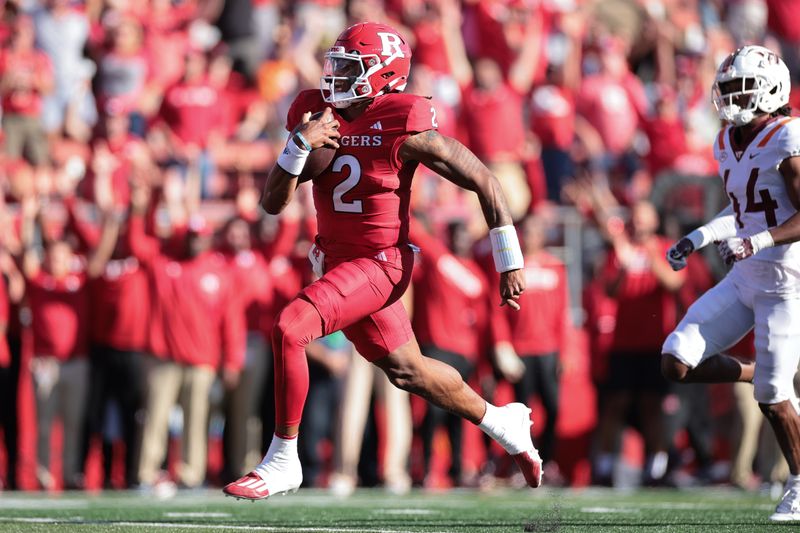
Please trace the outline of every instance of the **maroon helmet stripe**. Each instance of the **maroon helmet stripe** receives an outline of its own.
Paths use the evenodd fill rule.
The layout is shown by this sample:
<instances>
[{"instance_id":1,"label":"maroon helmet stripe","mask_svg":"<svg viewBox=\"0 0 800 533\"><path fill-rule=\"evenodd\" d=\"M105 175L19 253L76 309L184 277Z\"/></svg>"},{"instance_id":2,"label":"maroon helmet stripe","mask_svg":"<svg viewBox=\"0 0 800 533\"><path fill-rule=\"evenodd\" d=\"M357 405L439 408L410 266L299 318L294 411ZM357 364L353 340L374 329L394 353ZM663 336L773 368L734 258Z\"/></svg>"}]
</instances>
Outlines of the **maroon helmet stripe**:
<instances>
[{"instance_id":1,"label":"maroon helmet stripe","mask_svg":"<svg viewBox=\"0 0 800 533\"><path fill-rule=\"evenodd\" d=\"M723 71L730 67L733 63L738 54L741 50L741 48L735 51L727 57L720 68L720 71Z\"/></svg>"}]
</instances>

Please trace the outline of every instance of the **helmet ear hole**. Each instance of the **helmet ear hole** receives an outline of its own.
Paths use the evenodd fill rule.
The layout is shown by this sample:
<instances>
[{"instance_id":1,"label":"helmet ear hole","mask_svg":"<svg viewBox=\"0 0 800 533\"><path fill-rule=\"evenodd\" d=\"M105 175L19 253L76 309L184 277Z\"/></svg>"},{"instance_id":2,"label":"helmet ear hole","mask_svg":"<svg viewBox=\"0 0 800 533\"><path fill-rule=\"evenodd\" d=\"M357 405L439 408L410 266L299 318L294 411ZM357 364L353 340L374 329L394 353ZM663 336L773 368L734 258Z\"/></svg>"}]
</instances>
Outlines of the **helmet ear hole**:
<instances>
[{"instance_id":1,"label":"helmet ear hole","mask_svg":"<svg viewBox=\"0 0 800 533\"><path fill-rule=\"evenodd\" d=\"M394 71L393 71L389 71L391 72L386 72L381 74L381 77L384 79L388 79L396 74L395 73Z\"/></svg>"}]
</instances>

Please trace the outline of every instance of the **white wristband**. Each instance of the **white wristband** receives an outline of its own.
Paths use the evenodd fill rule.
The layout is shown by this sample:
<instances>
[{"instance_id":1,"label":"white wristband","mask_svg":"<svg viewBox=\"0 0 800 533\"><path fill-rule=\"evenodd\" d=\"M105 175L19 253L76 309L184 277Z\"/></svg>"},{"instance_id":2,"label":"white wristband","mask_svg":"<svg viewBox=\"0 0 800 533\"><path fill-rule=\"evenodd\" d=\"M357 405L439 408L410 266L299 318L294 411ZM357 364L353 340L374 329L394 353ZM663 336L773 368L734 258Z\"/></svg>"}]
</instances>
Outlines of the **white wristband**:
<instances>
[{"instance_id":1,"label":"white wristband","mask_svg":"<svg viewBox=\"0 0 800 533\"><path fill-rule=\"evenodd\" d=\"M490 229L490 238L496 271L500 273L523 268L524 261L516 230L513 224Z\"/></svg>"},{"instance_id":2,"label":"white wristband","mask_svg":"<svg viewBox=\"0 0 800 533\"><path fill-rule=\"evenodd\" d=\"M699 250L712 242L719 242L732 237L736 237L736 224L732 206L728 206L711 220L702 226L689 233L686 237L692 242L695 251Z\"/></svg>"},{"instance_id":3,"label":"white wristband","mask_svg":"<svg viewBox=\"0 0 800 533\"><path fill-rule=\"evenodd\" d=\"M750 242L753 249L753 255L757 254L761 250L775 246L774 240L768 229L764 231L750 237Z\"/></svg>"},{"instance_id":4,"label":"white wristband","mask_svg":"<svg viewBox=\"0 0 800 533\"><path fill-rule=\"evenodd\" d=\"M708 231L703 225L686 235L686 238L692 242L694 251L697 251L709 244L711 242L712 242L710 233Z\"/></svg>"},{"instance_id":5,"label":"white wristband","mask_svg":"<svg viewBox=\"0 0 800 533\"><path fill-rule=\"evenodd\" d=\"M286 146L277 159L277 164L288 173L294 176L299 176L303 169L306 161L311 151L301 148L294 142L293 138L289 138Z\"/></svg>"}]
</instances>

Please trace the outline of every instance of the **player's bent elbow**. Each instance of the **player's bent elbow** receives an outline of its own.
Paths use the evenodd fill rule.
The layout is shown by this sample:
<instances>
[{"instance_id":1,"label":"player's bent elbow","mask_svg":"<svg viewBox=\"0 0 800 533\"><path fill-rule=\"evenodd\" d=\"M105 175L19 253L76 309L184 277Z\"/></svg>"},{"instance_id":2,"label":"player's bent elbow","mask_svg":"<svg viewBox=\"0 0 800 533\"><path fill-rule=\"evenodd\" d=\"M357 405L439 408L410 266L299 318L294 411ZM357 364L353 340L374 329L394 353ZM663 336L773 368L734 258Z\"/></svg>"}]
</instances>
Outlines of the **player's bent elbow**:
<instances>
[{"instance_id":1,"label":"player's bent elbow","mask_svg":"<svg viewBox=\"0 0 800 533\"><path fill-rule=\"evenodd\" d=\"M263 203L262 206L265 212L270 215L278 215L282 211L282 207L277 207L269 205L270 204Z\"/></svg>"},{"instance_id":2,"label":"player's bent elbow","mask_svg":"<svg viewBox=\"0 0 800 533\"><path fill-rule=\"evenodd\" d=\"M279 215L286 206L288 202L279 202L274 199L273 196L266 192L262 197L261 206L267 214L274 215Z\"/></svg>"}]
</instances>

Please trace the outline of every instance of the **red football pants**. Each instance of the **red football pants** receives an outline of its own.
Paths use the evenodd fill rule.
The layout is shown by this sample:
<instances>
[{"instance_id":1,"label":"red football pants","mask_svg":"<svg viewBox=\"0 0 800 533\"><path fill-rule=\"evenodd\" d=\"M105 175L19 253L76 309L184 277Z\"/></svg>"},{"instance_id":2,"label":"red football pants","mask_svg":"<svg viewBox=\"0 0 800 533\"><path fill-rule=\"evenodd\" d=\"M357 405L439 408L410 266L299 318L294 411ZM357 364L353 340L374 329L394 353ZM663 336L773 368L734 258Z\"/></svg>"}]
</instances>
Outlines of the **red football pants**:
<instances>
[{"instance_id":1,"label":"red football pants","mask_svg":"<svg viewBox=\"0 0 800 533\"><path fill-rule=\"evenodd\" d=\"M413 266L413 251L407 247L387 249L373 258L339 259L326 258L326 272L323 277L306 287L278 316L272 335L275 375L276 427L299 425L309 386L308 370L305 348L314 339L341 330L366 360L373 361L387 355L413 338L410 321L405 309L399 299L410 283Z\"/></svg>"}]
</instances>

